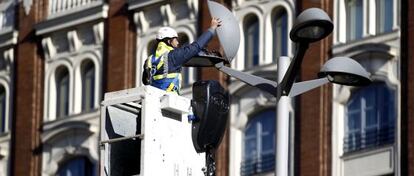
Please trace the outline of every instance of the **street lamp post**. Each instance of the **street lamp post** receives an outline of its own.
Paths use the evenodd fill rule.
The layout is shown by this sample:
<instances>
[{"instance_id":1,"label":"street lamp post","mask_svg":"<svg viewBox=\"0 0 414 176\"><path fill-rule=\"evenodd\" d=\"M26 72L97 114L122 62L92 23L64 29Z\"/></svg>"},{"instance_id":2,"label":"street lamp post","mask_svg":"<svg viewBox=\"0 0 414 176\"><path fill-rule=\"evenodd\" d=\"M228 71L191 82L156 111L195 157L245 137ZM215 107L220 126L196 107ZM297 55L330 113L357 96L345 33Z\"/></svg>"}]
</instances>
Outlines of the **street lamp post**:
<instances>
[{"instance_id":1,"label":"street lamp post","mask_svg":"<svg viewBox=\"0 0 414 176\"><path fill-rule=\"evenodd\" d=\"M288 161L289 155L289 132L290 128L289 121L290 121L289 117L289 113L290 99L287 95L283 95L278 100L276 109L277 111L277 117L275 126L277 131L275 137L276 144L275 151L276 156L275 163L275 168L277 175L288 175L289 159ZM285 56L281 56L278 61L278 71L277 69L278 77L277 79L279 84L281 83L289 66L290 62L290 58Z\"/></svg>"},{"instance_id":2,"label":"street lamp post","mask_svg":"<svg viewBox=\"0 0 414 176\"><path fill-rule=\"evenodd\" d=\"M332 58L325 63L318 75L319 79L312 80L294 83L296 77L300 69L306 51L310 43L319 41L329 35L333 29L333 24L329 16L323 10L316 8L311 8L304 11L298 16L290 32L290 39L296 44L297 48L290 64L285 62L289 57L280 57L278 66L279 82L280 83L226 67L224 63L230 63L236 54L239 46L240 36L239 27L237 21L230 11L220 4L213 1L207 1L211 16L219 18L224 21L222 26L217 29L218 38L223 47L225 62L221 61L215 56L205 56L194 58L194 62L189 62L189 66L214 66L220 71L240 80L245 83L269 93L277 99L278 105L278 119L278 131L276 139L277 143L276 152L276 165L275 172L277 176L287 176L288 172L289 134L289 120L288 107L289 97L293 97L330 82L344 85L357 86L367 85L371 82L369 73L359 64L354 60L349 58L343 57Z\"/></svg>"},{"instance_id":3,"label":"street lamp post","mask_svg":"<svg viewBox=\"0 0 414 176\"><path fill-rule=\"evenodd\" d=\"M331 59L322 67L321 72L317 75L321 78L313 80L296 83L294 84L295 78L300 69L302 61L309 44L323 39L331 33L333 29L332 21L326 13L320 9L316 8L311 8L304 11L298 16L294 25L290 33L291 40L297 44L297 49L293 58L290 64L286 63L287 57L281 57L278 64L279 84L275 82L259 77L228 68L221 63L215 65L217 69L250 85L256 87L265 91L276 97L278 104L277 136L275 140L277 141L276 154L276 163L275 172L277 176L284 176L288 175L289 147L289 114L288 110L289 98L303 93L327 83L331 82L339 84L356 86L369 84L371 81L368 72L354 60L344 57ZM285 72L287 65L289 66Z\"/></svg>"}]
</instances>

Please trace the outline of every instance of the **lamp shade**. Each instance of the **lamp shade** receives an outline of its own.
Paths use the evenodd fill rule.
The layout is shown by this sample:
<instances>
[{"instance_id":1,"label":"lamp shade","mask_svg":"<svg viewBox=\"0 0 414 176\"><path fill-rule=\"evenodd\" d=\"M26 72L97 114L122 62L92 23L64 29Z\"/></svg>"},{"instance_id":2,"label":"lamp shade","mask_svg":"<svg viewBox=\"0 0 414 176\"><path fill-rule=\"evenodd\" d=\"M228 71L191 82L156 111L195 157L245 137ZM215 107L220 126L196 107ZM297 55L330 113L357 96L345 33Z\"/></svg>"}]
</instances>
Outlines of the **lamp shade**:
<instances>
[{"instance_id":1,"label":"lamp shade","mask_svg":"<svg viewBox=\"0 0 414 176\"><path fill-rule=\"evenodd\" d=\"M305 42L309 43L321 40L331 33L333 29L333 25L332 21L328 15L322 10L318 8L309 8L302 12L297 18L290 32L290 37L292 41L297 42Z\"/></svg>"},{"instance_id":2,"label":"lamp shade","mask_svg":"<svg viewBox=\"0 0 414 176\"><path fill-rule=\"evenodd\" d=\"M221 45L222 45L224 53L224 58L228 60L229 64L230 63L237 53L240 43L240 31L239 24L232 12L222 5L216 2L208 0L208 7L210 12L210 16L218 18L222 21L222 25L216 29L217 35Z\"/></svg>"},{"instance_id":3,"label":"lamp shade","mask_svg":"<svg viewBox=\"0 0 414 176\"><path fill-rule=\"evenodd\" d=\"M350 58L344 57L336 57L327 61L323 66L321 70L318 74L320 78L324 77L328 77L329 81L335 83L344 85L357 86L362 86L367 85L371 83L370 75L359 63L354 60Z\"/></svg>"}]
</instances>

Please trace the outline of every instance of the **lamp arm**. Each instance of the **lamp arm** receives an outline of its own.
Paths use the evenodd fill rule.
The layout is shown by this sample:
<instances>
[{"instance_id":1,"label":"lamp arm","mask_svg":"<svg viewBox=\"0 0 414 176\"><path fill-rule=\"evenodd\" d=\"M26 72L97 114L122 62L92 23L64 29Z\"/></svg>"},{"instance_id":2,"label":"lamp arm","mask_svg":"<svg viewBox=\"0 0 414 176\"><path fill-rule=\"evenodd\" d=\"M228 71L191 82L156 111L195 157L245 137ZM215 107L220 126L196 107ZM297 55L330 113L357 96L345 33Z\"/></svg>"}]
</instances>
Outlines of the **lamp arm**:
<instances>
[{"instance_id":1,"label":"lamp arm","mask_svg":"<svg viewBox=\"0 0 414 176\"><path fill-rule=\"evenodd\" d=\"M260 89L269 93L276 97L277 93L277 82L265 79L264 78L249 74L239 71L232 69L228 67L224 66L223 62L219 62L214 66L220 71L230 76L234 77L247 84Z\"/></svg>"},{"instance_id":2,"label":"lamp arm","mask_svg":"<svg viewBox=\"0 0 414 176\"><path fill-rule=\"evenodd\" d=\"M289 94L289 97L294 97L301 94L318 87L323 85L327 83L329 83L329 79L326 77L323 78L312 80L295 83L293 85Z\"/></svg>"},{"instance_id":3,"label":"lamp arm","mask_svg":"<svg viewBox=\"0 0 414 176\"><path fill-rule=\"evenodd\" d=\"M296 76L300 69L303 58L306 51L308 49L309 43L303 43L299 42L298 45L298 49L297 49L290 65L284 76L282 81L279 86L280 86L280 88L277 93L277 97L284 95L288 96L291 89Z\"/></svg>"}]
</instances>

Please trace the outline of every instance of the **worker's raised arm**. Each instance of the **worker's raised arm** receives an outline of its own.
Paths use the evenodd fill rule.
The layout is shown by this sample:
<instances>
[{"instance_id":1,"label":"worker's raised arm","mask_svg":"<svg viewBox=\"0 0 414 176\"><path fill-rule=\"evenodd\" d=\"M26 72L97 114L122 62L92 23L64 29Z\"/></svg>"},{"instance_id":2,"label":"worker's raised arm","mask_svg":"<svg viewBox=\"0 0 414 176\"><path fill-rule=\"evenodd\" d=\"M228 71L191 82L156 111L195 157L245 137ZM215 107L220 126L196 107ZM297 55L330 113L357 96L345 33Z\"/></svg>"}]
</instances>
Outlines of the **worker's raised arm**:
<instances>
[{"instance_id":1,"label":"worker's raised arm","mask_svg":"<svg viewBox=\"0 0 414 176\"><path fill-rule=\"evenodd\" d=\"M197 55L206 45L212 38L214 36L216 28L220 26L221 26L221 22L218 18L213 18L211 22L210 28L201 35L197 40L190 44L179 48L176 48L170 52L168 56L169 60L169 62L173 70L181 66L193 57Z\"/></svg>"}]
</instances>

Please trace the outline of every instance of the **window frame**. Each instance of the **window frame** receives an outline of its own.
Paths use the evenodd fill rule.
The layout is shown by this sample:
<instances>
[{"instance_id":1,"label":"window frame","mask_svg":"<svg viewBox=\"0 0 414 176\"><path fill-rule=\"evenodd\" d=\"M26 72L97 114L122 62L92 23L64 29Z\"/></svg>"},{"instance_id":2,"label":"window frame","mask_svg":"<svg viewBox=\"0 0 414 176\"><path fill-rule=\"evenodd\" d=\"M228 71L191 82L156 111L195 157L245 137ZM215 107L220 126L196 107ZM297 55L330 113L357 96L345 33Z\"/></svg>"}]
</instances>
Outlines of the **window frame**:
<instances>
[{"instance_id":1,"label":"window frame","mask_svg":"<svg viewBox=\"0 0 414 176\"><path fill-rule=\"evenodd\" d=\"M363 0L344 0L345 2L345 6L346 26L346 42L362 39L364 35L364 5ZM353 6L350 5L350 3L356 3L358 2L361 4L356 4ZM360 21L357 20L361 17ZM359 13L358 9L359 10L361 11ZM359 15L357 14L360 13Z\"/></svg>"},{"instance_id":2,"label":"window frame","mask_svg":"<svg viewBox=\"0 0 414 176\"><path fill-rule=\"evenodd\" d=\"M394 1L392 0L375 0L375 13L377 18L375 18L375 24L376 22L375 28L376 34L388 33L393 31L394 15ZM387 10L391 10L390 11L391 14L386 14ZM390 19L389 22L386 17L390 17L388 19ZM386 1L391 4L386 4L386 2L384 1ZM388 26L387 24L387 20L388 22ZM389 9L386 8L391 8Z\"/></svg>"},{"instance_id":3,"label":"window frame","mask_svg":"<svg viewBox=\"0 0 414 176\"><path fill-rule=\"evenodd\" d=\"M67 171L74 168L70 168L70 166L75 165L83 164L83 165L82 169L84 170L83 175L84 176L88 176L88 175L92 176L96 175L96 167L95 165L88 157L84 156L74 156L76 157L71 157L70 159L63 161L65 162L60 163L56 172L56 175L60 176L60 172ZM75 162L84 162L82 163L73 163ZM76 168L77 171L80 168ZM65 170L60 170L62 169L67 169Z\"/></svg>"},{"instance_id":4,"label":"window frame","mask_svg":"<svg viewBox=\"0 0 414 176\"><path fill-rule=\"evenodd\" d=\"M352 92L348 101L345 105L344 131L343 148L344 153L350 153L372 148L379 147L388 144L395 143L395 134L397 117L396 100L396 90L382 82L377 82L368 87L355 90ZM352 111L359 113L359 127L351 130L349 126L350 121L349 114L349 105L355 102L352 101L360 101L358 109ZM372 125L367 124L368 119L367 115L369 108L366 102L369 95L365 96L367 92L374 94L374 99L375 105L370 108L374 108L375 118L376 123ZM385 110L384 105L386 105L385 98L394 103L386 112L393 112L393 115L388 114L386 115L382 114ZM384 138L380 135L384 135L384 129L391 134L390 138L388 139L389 135ZM374 141L368 136L374 134ZM393 122L392 126L390 126L389 122ZM347 140L350 141L351 144L347 144ZM366 131L371 131L374 130L374 133ZM385 97L386 93L389 97Z\"/></svg>"},{"instance_id":5,"label":"window frame","mask_svg":"<svg viewBox=\"0 0 414 176\"><path fill-rule=\"evenodd\" d=\"M82 87L81 91L82 97L81 104L82 102L81 111L83 112L87 112L92 111L95 107L95 93L96 87L95 83L96 77L96 67L94 63L89 59L87 59L81 63L81 77ZM90 93L89 98L89 103L87 106L87 100L88 96L84 93L87 91L86 86L88 79L91 86L89 89ZM91 76L91 80L89 80L90 75Z\"/></svg>"},{"instance_id":6,"label":"window frame","mask_svg":"<svg viewBox=\"0 0 414 176\"><path fill-rule=\"evenodd\" d=\"M7 112L8 96L6 88L2 85L0 85L0 107L2 111L0 111L0 134L3 134L7 132L8 126L8 117Z\"/></svg>"},{"instance_id":7,"label":"window frame","mask_svg":"<svg viewBox=\"0 0 414 176\"><path fill-rule=\"evenodd\" d=\"M247 69L260 65L260 35L260 22L259 18L256 14L252 13L246 15L243 21L244 43L244 68ZM249 37L249 30L253 30L254 35ZM252 48L249 44L250 40L250 37L254 38L251 42ZM252 53L251 54L249 49L251 49ZM253 26L253 28L249 28Z\"/></svg>"},{"instance_id":8,"label":"window frame","mask_svg":"<svg viewBox=\"0 0 414 176\"><path fill-rule=\"evenodd\" d=\"M70 111L69 113L70 94L70 74L68 68L62 66L57 69L56 70L55 81L56 101L56 119L61 119L66 117L69 116ZM63 105L63 111L66 111L61 113L62 109L60 109L62 101L65 101L60 99L61 87L62 87L60 83L64 81L66 82L64 86L66 85L67 91L65 94L67 99L66 100L64 103L67 105ZM66 80L61 80L65 78L66 76Z\"/></svg>"},{"instance_id":9,"label":"window frame","mask_svg":"<svg viewBox=\"0 0 414 176\"><path fill-rule=\"evenodd\" d=\"M280 56L288 56L288 46L289 36L288 32L289 24L288 19L289 21L288 13L284 7L279 7L275 9L274 8L272 15L272 20L271 18L272 24L272 34L273 32L272 41L272 46L273 50L272 55L272 60L275 64L276 63ZM281 47L277 46L280 42ZM278 39L279 37L283 39L279 40ZM279 22L283 24L278 25ZM280 35L279 36L280 33L284 33ZM282 35L285 34L285 36Z\"/></svg>"},{"instance_id":10,"label":"window frame","mask_svg":"<svg viewBox=\"0 0 414 176\"><path fill-rule=\"evenodd\" d=\"M248 174L260 174L270 172L274 170L275 162L275 151L276 143L275 139L276 131L276 109L272 108L267 108L250 115L250 116L243 132L244 137L243 140L243 154L241 166L241 175ZM246 152L248 144L245 142L254 140L255 147L257 152L252 158L247 156ZM270 149L264 150L264 141L266 141L266 136L272 140L272 148ZM266 130L263 124L270 124L271 128ZM251 134L247 134L250 129L255 131ZM271 123L265 123L270 119ZM268 132L270 134L264 134ZM273 130L273 133L270 131Z\"/></svg>"}]
</instances>

